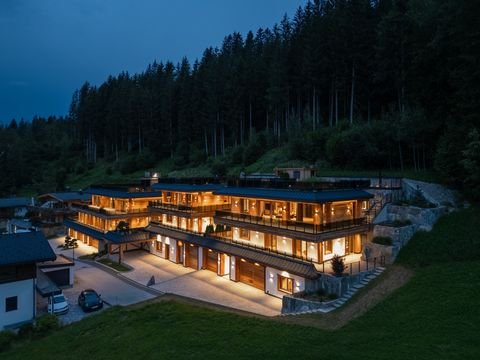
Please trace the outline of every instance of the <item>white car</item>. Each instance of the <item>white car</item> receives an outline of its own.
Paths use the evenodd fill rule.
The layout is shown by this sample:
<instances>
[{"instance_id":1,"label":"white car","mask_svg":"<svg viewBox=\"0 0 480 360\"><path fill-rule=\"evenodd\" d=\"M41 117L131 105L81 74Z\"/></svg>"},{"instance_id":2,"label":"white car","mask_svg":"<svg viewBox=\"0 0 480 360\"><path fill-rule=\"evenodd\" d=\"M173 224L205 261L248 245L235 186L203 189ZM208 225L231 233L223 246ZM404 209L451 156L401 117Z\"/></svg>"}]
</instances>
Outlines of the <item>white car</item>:
<instances>
[{"instance_id":1,"label":"white car","mask_svg":"<svg viewBox=\"0 0 480 360\"><path fill-rule=\"evenodd\" d=\"M58 314L62 314L67 313L69 309L69 305L62 291L60 294L53 295L49 297L48 298L48 313Z\"/></svg>"}]
</instances>

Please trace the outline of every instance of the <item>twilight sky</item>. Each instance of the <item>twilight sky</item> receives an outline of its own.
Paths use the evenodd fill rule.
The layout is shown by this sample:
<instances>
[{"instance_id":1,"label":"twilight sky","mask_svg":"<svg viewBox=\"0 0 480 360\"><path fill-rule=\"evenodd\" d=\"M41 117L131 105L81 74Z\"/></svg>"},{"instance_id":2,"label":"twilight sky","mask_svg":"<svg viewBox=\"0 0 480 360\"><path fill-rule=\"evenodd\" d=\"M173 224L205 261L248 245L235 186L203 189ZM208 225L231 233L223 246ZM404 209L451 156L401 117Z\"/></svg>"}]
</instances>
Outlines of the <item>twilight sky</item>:
<instances>
[{"instance_id":1,"label":"twilight sky","mask_svg":"<svg viewBox=\"0 0 480 360\"><path fill-rule=\"evenodd\" d=\"M99 84L111 74L115 75L124 70L130 73L141 72L154 60L161 61L170 60L176 63L185 55L192 62L201 56L204 49L209 46L220 46L224 36L235 31L244 35L250 30L256 31L259 27L271 27L275 22L279 22L285 13L292 18L297 8L306 4L305 0L0 0L0 122L8 122L13 118L30 120L33 115L63 115L67 113L73 91L87 81L94 85Z\"/></svg>"}]
</instances>

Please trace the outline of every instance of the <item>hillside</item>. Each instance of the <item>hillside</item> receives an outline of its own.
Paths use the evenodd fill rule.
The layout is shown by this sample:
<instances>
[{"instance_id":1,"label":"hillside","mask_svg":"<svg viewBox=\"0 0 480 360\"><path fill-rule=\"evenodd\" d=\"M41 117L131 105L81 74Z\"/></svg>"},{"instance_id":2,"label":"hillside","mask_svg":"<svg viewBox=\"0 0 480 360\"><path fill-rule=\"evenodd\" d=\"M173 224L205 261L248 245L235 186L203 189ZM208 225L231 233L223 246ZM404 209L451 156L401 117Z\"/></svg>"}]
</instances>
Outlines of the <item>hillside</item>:
<instances>
[{"instance_id":1,"label":"hillside","mask_svg":"<svg viewBox=\"0 0 480 360\"><path fill-rule=\"evenodd\" d=\"M475 359L478 355L477 335L480 331L480 310L477 303L480 273L480 231L477 225L480 221L480 209L474 208L455 213L442 218L430 233L418 233L402 251L398 263L413 270L415 274L409 283L393 293L367 313L338 330L329 331L319 328L323 314L295 318L293 323L285 324L283 318L269 319L238 315L173 301L160 301L124 308L113 308L98 316L93 316L55 332L45 338L17 343L13 349L2 355L2 359L29 359L33 353L37 359L57 358L68 359L82 359L94 355L99 359L156 359L171 358L182 359L218 357L239 358L289 359L296 358L309 359L328 358L351 359L365 358L372 359ZM332 320L338 311L346 311L355 304L355 297L352 303L332 314ZM297 325L307 322L313 326Z\"/></svg>"}]
</instances>

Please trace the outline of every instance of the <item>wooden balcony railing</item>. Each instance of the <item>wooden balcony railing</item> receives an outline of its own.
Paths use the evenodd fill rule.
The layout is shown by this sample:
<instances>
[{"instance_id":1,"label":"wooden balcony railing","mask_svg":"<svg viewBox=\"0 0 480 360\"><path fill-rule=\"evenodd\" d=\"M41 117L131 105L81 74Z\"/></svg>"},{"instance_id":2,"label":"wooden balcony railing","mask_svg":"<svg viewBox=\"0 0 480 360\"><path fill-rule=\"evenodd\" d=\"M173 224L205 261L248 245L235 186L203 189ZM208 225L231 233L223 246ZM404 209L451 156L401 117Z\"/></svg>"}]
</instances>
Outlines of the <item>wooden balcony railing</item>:
<instances>
[{"instance_id":1,"label":"wooden balcony railing","mask_svg":"<svg viewBox=\"0 0 480 360\"><path fill-rule=\"evenodd\" d=\"M300 222L289 220L284 220L267 217L253 216L248 214L227 212L225 211L216 211L215 216L220 218L253 224L279 228L300 232L316 234L326 232L342 230L368 224L368 218L364 217L321 224L316 224Z\"/></svg>"},{"instance_id":2,"label":"wooden balcony railing","mask_svg":"<svg viewBox=\"0 0 480 360\"><path fill-rule=\"evenodd\" d=\"M186 204L177 204L165 203L161 201L149 201L149 208L158 209L162 209L169 210L187 212L192 213L213 212L217 210L221 210L230 209L231 205L229 204L221 204L201 206L194 206Z\"/></svg>"}]
</instances>

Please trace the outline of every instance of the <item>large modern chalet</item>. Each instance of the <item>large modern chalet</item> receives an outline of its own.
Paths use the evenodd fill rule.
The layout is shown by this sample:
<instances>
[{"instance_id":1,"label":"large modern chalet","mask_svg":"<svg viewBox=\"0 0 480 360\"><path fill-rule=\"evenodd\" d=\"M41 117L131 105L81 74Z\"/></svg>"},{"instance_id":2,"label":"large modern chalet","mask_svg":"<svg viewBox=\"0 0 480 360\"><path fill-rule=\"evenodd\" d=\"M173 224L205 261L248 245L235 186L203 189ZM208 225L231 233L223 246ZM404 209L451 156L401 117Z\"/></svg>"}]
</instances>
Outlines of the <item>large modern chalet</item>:
<instances>
[{"instance_id":1,"label":"large modern chalet","mask_svg":"<svg viewBox=\"0 0 480 360\"><path fill-rule=\"evenodd\" d=\"M92 196L91 205L78 208L78 219L66 221L69 235L109 253L118 253L135 248L141 248L163 258L187 267L212 271L233 281L245 283L272 295L280 297L286 294L312 289L321 274L329 271L329 261L335 254L344 257L347 262L358 262L369 236L369 226L366 215L372 194L358 189L314 190L305 191L286 189L239 187L230 187L217 184L202 184L156 183L147 189L131 187L120 189L102 187L90 189Z\"/></svg>"}]
</instances>

